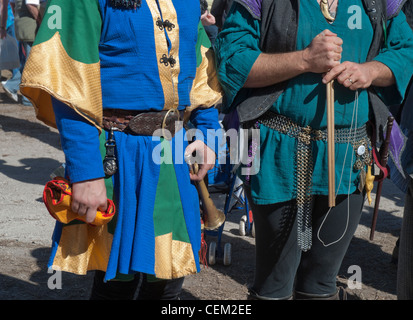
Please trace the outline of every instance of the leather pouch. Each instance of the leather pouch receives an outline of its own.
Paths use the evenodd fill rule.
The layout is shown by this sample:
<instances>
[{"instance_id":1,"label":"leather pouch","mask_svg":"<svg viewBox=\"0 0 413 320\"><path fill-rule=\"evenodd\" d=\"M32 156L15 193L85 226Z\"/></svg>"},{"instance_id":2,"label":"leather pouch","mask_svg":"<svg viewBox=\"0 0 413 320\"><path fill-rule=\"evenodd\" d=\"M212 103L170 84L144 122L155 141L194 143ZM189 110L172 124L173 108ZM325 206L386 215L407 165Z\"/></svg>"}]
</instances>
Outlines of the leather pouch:
<instances>
[{"instance_id":1,"label":"leather pouch","mask_svg":"<svg viewBox=\"0 0 413 320\"><path fill-rule=\"evenodd\" d=\"M43 200L51 216L58 221L64 224L67 224L74 220L79 220L86 223L85 216L81 216L71 210L71 201L72 193L70 184L65 178L57 177L56 178L46 183L43 194ZM112 200L108 199L108 208L105 212L97 211L96 218L90 225L100 226L110 222L115 214L115 206Z\"/></svg>"}]
</instances>

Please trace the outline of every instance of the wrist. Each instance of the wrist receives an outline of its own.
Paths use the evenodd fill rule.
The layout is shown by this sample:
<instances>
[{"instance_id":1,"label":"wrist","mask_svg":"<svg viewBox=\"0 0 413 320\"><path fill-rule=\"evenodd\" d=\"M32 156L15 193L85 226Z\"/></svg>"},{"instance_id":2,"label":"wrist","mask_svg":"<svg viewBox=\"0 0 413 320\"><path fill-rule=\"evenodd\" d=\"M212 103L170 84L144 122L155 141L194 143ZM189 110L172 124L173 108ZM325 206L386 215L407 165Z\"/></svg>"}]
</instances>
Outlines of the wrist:
<instances>
[{"instance_id":1,"label":"wrist","mask_svg":"<svg viewBox=\"0 0 413 320\"><path fill-rule=\"evenodd\" d=\"M296 60L297 62L298 60L298 66L299 70L303 73L310 72L310 60L309 62L307 51L309 49L303 49L305 50L297 51L298 56L299 55Z\"/></svg>"},{"instance_id":2,"label":"wrist","mask_svg":"<svg viewBox=\"0 0 413 320\"><path fill-rule=\"evenodd\" d=\"M380 79L380 66L375 63L374 61L372 61L364 63L364 67L367 69L366 72L368 76L370 81L370 85L375 85L379 82L376 80Z\"/></svg>"},{"instance_id":3,"label":"wrist","mask_svg":"<svg viewBox=\"0 0 413 320\"><path fill-rule=\"evenodd\" d=\"M395 79L394 75L392 71L388 66L383 63L379 61L374 60L363 64L367 66L371 81L371 84L376 86L383 87L389 86L394 84L395 83Z\"/></svg>"},{"instance_id":4,"label":"wrist","mask_svg":"<svg viewBox=\"0 0 413 320\"><path fill-rule=\"evenodd\" d=\"M371 78L371 80L374 80L378 75L377 68L377 64L375 67L375 63L372 61L364 63L364 65L367 69L367 71L369 74Z\"/></svg>"}]
</instances>

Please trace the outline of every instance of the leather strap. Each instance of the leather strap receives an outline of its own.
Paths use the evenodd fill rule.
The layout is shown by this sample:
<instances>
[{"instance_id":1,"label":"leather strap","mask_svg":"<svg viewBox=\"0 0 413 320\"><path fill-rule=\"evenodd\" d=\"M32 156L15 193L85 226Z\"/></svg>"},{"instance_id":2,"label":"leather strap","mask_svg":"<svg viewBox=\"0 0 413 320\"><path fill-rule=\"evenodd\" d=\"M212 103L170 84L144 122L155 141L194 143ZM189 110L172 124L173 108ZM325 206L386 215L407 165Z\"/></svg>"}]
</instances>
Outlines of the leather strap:
<instances>
[{"instance_id":1,"label":"leather strap","mask_svg":"<svg viewBox=\"0 0 413 320\"><path fill-rule=\"evenodd\" d=\"M157 112L140 112L131 110L111 109L107 109L103 111L103 127L107 130L115 129L116 130L135 135L142 135L149 136L153 135L158 136L162 136L168 139L172 138L178 130L179 131L182 127L182 119L184 111L172 110L164 110Z\"/></svg>"}]
</instances>

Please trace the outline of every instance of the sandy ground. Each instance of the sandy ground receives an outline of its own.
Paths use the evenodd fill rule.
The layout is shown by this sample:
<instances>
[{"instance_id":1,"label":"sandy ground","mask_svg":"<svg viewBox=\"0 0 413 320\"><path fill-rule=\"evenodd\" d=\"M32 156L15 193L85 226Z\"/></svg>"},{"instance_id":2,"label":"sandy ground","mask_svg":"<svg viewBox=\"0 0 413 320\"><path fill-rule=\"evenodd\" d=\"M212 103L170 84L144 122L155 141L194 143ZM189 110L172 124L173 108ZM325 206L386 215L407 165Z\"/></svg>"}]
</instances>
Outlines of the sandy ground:
<instances>
[{"instance_id":1,"label":"sandy ground","mask_svg":"<svg viewBox=\"0 0 413 320\"><path fill-rule=\"evenodd\" d=\"M54 221L49 215L41 199L44 184L49 180L50 173L64 161L57 131L46 126L36 120L33 108L14 103L0 90L0 300L63 300L88 299L92 275L79 276L63 273L61 289L50 289L48 285L53 279L46 266L50 251L51 237L53 231ZM347 290L349 300L396 300L396 265L391 262L391 255L400 231L404 196L389 180L384 185L374 242L369 240L370 226L373 206L366 204L359 227L343 262L337 282ZM252 282L254 274L254 239L251 235L241 236L239 232L239 221L244 212L240 210L234 210L228 214L219 248L230 242L232 249L230 265L223 265L221 256L217 257L216 264L203 268L201 273L185 278L182 300L242 300L246 299L248 285ZM349 289L347 280L355 273L348 268L355 265L359 267L362 273L362 289ZM218 209L224 210L225 193L217 193L212 195ZM206 242L219 241L216 236L209 234Z\"/></svg>"}]
</instances>

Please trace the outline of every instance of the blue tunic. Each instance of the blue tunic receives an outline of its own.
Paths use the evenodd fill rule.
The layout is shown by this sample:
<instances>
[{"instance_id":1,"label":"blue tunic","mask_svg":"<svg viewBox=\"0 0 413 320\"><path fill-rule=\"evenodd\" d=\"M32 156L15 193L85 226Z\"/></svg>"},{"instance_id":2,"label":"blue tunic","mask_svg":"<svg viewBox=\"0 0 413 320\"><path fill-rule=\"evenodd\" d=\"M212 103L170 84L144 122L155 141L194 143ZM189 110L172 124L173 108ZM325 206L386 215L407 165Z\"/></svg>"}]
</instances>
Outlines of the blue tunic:
<instances>
[{"instance_id":1,"label":"blue tunic","mask_svg":"<svg viewBox=\"0 0 413 320\"><path fill-rule=\"evenodd\" d=\"M142 1L142 6L136 10L121 10L110 7L107 0L99 0L102 19L102 32L99 46L103 108L146 111L176 108L182 110L191 105L191 90L197 67L197 58L195 48L198 37L198 28L200 13L199 1L174 0L168 2L168 9L158 7L157 2ZM162 170L166 170L159 160L160 140L150 136L137 136L115 131L116 153L119 169L113 177L114 193L117 208L115 229L105 279L109 280L115 278L118 273L129 274L140 272L156 275L155 264L155 238L157 234L154 212L160 208L156 201L165 191L158 184ZM104 177L98 130L82 117L57 99L52 99L57 126L61 134L62 147L66 157L67 173L71 182L77 182ZM199 253L201 241L199 199L195 186L190 182L188 165L182 161L185 148L188 144L184 137L184 130L180 130L166 148L172 150L173 168L168 169L176 188L167 192L178 195L179 199L171 199L173 207L169 208L171 214L182 211L197 270L199 271ZM219 130L218 113L214 107L193 109L190 118L191 123L200 130L206 139L208 129ZM178 67L167 76L173 77L165 80L165 71L170 72L170 66L165 65L160 59L163 47L177 62ZM170 30L165 29L164 37L159 37L157 18L174 22L174 27ZM56 233L55 242L59 243L59 233Z\"/></svg>"}]
</instances>

